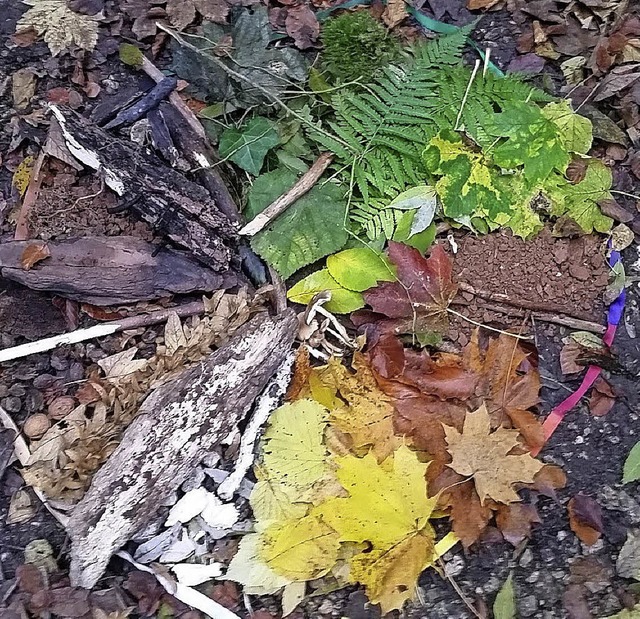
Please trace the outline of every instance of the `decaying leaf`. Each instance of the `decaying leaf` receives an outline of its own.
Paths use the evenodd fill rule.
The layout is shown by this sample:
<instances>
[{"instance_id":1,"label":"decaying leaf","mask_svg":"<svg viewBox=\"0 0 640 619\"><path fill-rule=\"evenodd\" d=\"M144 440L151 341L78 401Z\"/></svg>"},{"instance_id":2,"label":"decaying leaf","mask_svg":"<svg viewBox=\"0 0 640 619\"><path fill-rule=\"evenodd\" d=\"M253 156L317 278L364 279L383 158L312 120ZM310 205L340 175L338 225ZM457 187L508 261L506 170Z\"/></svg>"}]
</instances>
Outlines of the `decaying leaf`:
<instances>
[{"instance_id":1,"label":"decaying leaf","mask_svg":"<svg viewBox=\"0 0 640 619\"><path fill-rule=\"evenodd\" d=\"M602 512L601 508L595 500L582 494L577 494L569 501L568 508L570 527L583 543L590 546L596 543L603 531Z\"/></svg>"},{"instance_id":2,"label":"decaying leaf","mask_svg":"<svg viewBox=\"0 0 640 619\"><path fill-rule=\"evenodd\" d=\"M98 365L103 369L106 378L112 382L117 383L130 374L143 369L149 362L144 359L134 359L138 351L137 348L131 348L99 360Z\"/></svg>"},{"instance_id":3,"label":"decaying leaf","mask_svg":"<svg viewBox=\"0 0 640 619\"><path fill-rule=\"evenodd\" d=\"M403 446L380 465L371 453L363 458L348 456L338 459L338 479L349 494L348 498L330 499L316 509L322 517L339 535L342 542L368 543L369 547L350 558L350 581L365 584L370 601L380 603L383 613L401 608L406 600L412 598L418 575L435 560L434 532L428 521L438 500L427 498L424 476L427 466L419 461L415 453Z\"/></svg>"},{"instance_id":4,"label":"decaying leaf","mask_svg":"<svg viewBox=\"0 0 640 619\"><path fill-rule=\"evenodd\" d=\"M498 502L507 504L521 500L513 486L518 483L532 483L537 472L542 468L543 464L533 458L527 453L513 453L516 448L521 446L518 431L499 428L491 433L491 421L486 407L482 406L476 412L467 414L464 422L463 431L459 432L456 428L445 426L445 434L449 452L452 456L451 469L464 476L473 476L475 486L482 503L488 498Z\"/></svg>"},{"instance_id":5,"label":"decaying leaf","mask_svg":"<svg viewBox=\"0 0 640 619\"><path fill-rule=\"evenodd\" d=\"M33 156L26 156L24 159L16 169L12 178L12 184L16 189L21 198L23 197L28 187L35 164L35 160Z\"/></svg>"},{"instance_id":6,"label":"decaying leaf","mask_svg":"<svg viewBox=\"0 0 640 619\"><path fill-rule=\"evenodd\" d=\"M30 270L33 266L51 255L48 245L45 242L37 241L27 246L24 249L20 259L21 265L24 270Z\"/></svg>"},{"instance_id":7,"label":"decaying leaf","mask_svg":"<svg viewBox=\"0 0 640 619\"><path fill-rule=\"evenodd\" d=\"M397 281L384 282L364 293L365 300L377 314L387 318L372 318L375 328L383 332L422 334L433 332L443 332L448 324L447 309L457 290L457 286L452 282L452 262L441 245L434 246L429 257L425 259L417 249L391 241L389 245L388 256L390 261L397 269ZM366 324L366 317L360 318L355 315L354 319L359 324Z\"/></svg>"},{"instance_id":8,"label":"decaying leaf","mask_svg":"<svg viewBox=\"0 0 640 619\"><path fill-rule=\"evenodd\" d=\"M89 51L93 49L97 43L98 23L96 17L77 13L68 8L66 0L21 0L26 4L32 7L19 20L16 27L17 31L32 28L39 34L44 35L44 39L54 56L73 45Z\"/></svg>"}]
</instances>

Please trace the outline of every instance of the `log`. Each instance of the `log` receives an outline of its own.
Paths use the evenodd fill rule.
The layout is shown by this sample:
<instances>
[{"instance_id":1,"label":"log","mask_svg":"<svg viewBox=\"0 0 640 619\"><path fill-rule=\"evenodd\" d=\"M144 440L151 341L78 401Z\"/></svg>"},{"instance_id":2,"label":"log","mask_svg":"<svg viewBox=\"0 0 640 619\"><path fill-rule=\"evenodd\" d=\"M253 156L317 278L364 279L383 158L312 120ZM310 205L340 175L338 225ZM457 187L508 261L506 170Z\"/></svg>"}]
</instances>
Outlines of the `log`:
<instances>
[{"instance_id":1,"label":"log","mask_svg":"<svg viewBox=\"0 0 640 619\"><path fill-rule=\"evenodd\" d=\"M46 242L51 255L37 263L29 271L22 268L21 259L25 248L42 241L13 241L0 244L0 276L18 282L34 290L56 292L67 298L102 306L156 299L174 294L184 294L194 292L206 292L234 286L239 281L233 272L215 273L190 257L176 251L165 248L161 249L139 238L122 236L118 237L88 237L70 240Z\"/></svg>"},{"instance_id":2,"label":"log","mask_svg":"<svg viewBox=\"0 0 640 619\"><path fill-rule=\"evenodd\" d=\"M70 574L72 586L92 588L104 571L111 555L135 534L160 516L162 504L190 475L203 457L222 441L244 416L289 352L297 329L297 319L293 311L289 310L275 317L256 316L224 346L199 363L157 389L143 402L138 415L126 431L121 443L94 478L88 491L72 511L68 528L71 541L71 557Z\"/></svg>"},{"instance_id":3,"label":"log","mask_svg":"<svg viewBox=\"0 0 640 619\"><path fill-rule=\"evenodd\" d=\"M228 269L231 256L237 237L237 228L219 208L206 190L201 186L186 179L183 175L162 163L160 159L131 142L115 137L69 109L52 104L51 109L61 128L67 147L76 159L101 174L106 185L122 198L123 206L173 241L191 251L196 258L216 271L224 271Z\"/></svg>"}]
</instances>

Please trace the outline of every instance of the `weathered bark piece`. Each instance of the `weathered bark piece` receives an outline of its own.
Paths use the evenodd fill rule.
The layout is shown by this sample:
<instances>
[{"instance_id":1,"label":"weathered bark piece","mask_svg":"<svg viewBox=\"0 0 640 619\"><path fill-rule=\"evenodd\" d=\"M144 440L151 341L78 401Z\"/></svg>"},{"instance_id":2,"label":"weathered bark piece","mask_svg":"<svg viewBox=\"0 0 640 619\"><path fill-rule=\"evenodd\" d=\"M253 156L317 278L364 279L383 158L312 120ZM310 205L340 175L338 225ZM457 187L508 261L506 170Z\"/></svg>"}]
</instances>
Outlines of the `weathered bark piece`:
<instances>
[{"instance_id":1,"label":"weathered bark piece","mask_svg":"<svg viewBox=\"0 0 640 619\"><path fill-rule=\"evenodd\" d=\"M106 185L122 198L123 205L137 216L178 244L190 250L196 258L216 271L225 271L229 265L231 250L237 237L236 228L203 187L188 180L180 173L165 165L158 158L131 142L115 137L69 109L53 105L51 109L59 123L68 148L79 161L101 174Z\"/></svg>"},{"instance_id":2,"label":"weathered bark piece","mask_svg":"<svg viewBox=\"0 0 640 619\"><path fill-rule=\"evenodd\" d=\"M71 559L70 574L72 586L93 587L105 569L111 555L141 529L158 517L159 506L189 475L206 454L225 437L246 414L277 368L282 364L290 349L297 329L297 319L291 309L275 317L257 315L223 347L173 380L160 386L142 404L139 414L126 431L121 443L97 474L85 496L75 507L71 515L68 530L71 540Z\"/></svg>"},{"instance_id":3,"label":"weathered bark piece","mask_svg":"<svg viewBox=\"0 0 640 619\"><path fill-rule=\"evenodd\" d=\"M18 282L34 290L57 292L64 297L96 305L108 305L134 302L199 291L210 291L231 287L238 283L234 272L215 273L184 254L168 249L161 249L141 239L123 236L119 237L88 237L71 240L46 242L51 255L28 270L22 268L21 259L24 250L35 241L13 241L0 244L0 276Z\"/></svg>"}]
</instances>

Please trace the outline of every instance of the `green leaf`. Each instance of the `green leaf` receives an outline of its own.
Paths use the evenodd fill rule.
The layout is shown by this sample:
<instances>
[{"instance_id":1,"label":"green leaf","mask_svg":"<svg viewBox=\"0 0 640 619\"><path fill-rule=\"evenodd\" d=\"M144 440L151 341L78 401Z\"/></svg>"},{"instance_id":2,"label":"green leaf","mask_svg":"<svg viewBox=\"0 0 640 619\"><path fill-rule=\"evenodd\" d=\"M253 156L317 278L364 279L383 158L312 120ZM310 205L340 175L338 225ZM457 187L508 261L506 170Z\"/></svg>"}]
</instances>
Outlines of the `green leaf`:
<instances>
[{"instance_id":1,"label":"green leaf","mask_svg":"<svg viewBox=\"0 0 640 619\"><path fill-rule=\"evenodd\" d=\"M414 217L414 213L408 212L402 215L398 220L396 230L393 236L393 240L415 248L424 254L429 247L433 244L437 231L436 225L434 222L423 231L410 236Z\"/></svg>"},{"instance_id":2,"label":"green leaf","mask_svg":"<svg viewBox=\"0 0 640 619\"><path fill-rule=\"evenodd\" d=\"M508 577L498 593L494 602L493 611L494 619L516 619L516 615L515 592L513 584L512 573Z\"/></svg>"},{"instance_id":3,"label":"green leaf","mask_svg":"<svg viewBox=\"0 0 640 619\"><path fill-rule=\"evenodd\" d=\"M555 169L564 172L571 159L563 143L558 126L544 115L537 106L526 103L511 102L504 111L494 116L491 126L487 130L492 136L508 138L493 149L491 154L496 164L505 169L515 169L523 165L526 180L531 185L543 180Z\"/></svg>"},{"instance_id":4,"label":"green leaf","mask_svg":"<svg viewBox=\"0 0 640 619\"><path fill-rule=\"evenodd\" d=\"M276 269L281 276L285 279L302 267L341 249L347 240L347 232L344 226L347 205L344 196L344 190L332 183L318 184L298 200L266 228L254 236L251 243L253 249ZM257 178L249 193L246 211L248 220L259 213L269 204L293 185L297 176L288 170L278 169Z\"/></svg>"},{"instance_id":5,"label":"green leaf","mask_svg":"<svg viewBox=\"0 0 640 619\"><path fill-rule=\"evenodd\" d=\"M597 203L603 200L611 198L610 190L612 182L612 174L610 169L600 161L594 159L589 162L583 181L575 185L571 184L561 174L554 174L546 182L543 189L552 201L551 214L558 217L564 215L571 218L587 233L591 233L594 229L600 232L606 232L611 228L613 221L610 217L603 215Z\"/></svg>"},{"instance_id":6,"label":"green leaf","mask_svg":"<svg viewBox=\"0 0 640 619\"><path fill-rule=\"evenodd\" d=\"M579 115L574 112L567 101L562 101L555 103L551 103L545 106L542 110L542 114L556 125L560 132L560 138L567 151L582 154L587 154L591 147L593 139L593 130L591 121L589 119Z\"/></svg>"},{"instance_id":7,"label":"green leaf","mask_svg":"<svg viewBox=\"0 0 640 619\"><path fill-rule=\"evenodd\" d=\"M305 305L311 301L315 294L325 291L329 291L332 295L330 300L323 306L330 312L341 314L346 314L361 308L365 305L362 293L344 289L330 274L327 268L313 273L297 283L287 292L287 298L293 302Z\"/></svg>"},{"instance_id":8,"label":"green leaf","mask_svg":"<svg viewBox=\"0 0 640 619\"><path fill-rule=\"evenodd\" d=\"M637 442L630 451L624 464L622 482L624 484L636 481L640 478L640 442Z\"/></svg>"},{"instance_id":9,"label":"green leaf","mask_svg":"<svg viewBox=\"0 0 640 619\"><path fill-rule=\"evenodd\" d=\"M225 130L220 137L219 152L222 158L229 159L248 172L256 176L259 174L267 152L281 142L277 132L275 123L266 118L257 116L253 118L241 128L237 129L232 127Z\"/></svg>"},{"instance_id":10,"label":"green leaf","mask_svg":"<svg viewBox=\"0 0 640 619\"><path fill-rule=\"evenodd\" d=\"M434 185L443 205L444 215L454 218L466 216L486 216L500 223L505 223L510 219L511 205L509 193L498 190L496 183L499 173L481 153L472 150L464 144L457 133L450 131L442 131L430 141L423 154L427 169L433 174L441 177Z\"/></svg>"},{"instance_id":11,"label":"green leaf","mask_svg":"<svg viewBox=\"0 0 640 619\"><path fill-rule=\"evenodd\" d=\"M327 258L327 269L330 275L343 287L351 291L362 292L373 287L380 281L395 281L396 278L392 267L385 257L366 247L344 250Z\"/></svg>"}]
</instances>

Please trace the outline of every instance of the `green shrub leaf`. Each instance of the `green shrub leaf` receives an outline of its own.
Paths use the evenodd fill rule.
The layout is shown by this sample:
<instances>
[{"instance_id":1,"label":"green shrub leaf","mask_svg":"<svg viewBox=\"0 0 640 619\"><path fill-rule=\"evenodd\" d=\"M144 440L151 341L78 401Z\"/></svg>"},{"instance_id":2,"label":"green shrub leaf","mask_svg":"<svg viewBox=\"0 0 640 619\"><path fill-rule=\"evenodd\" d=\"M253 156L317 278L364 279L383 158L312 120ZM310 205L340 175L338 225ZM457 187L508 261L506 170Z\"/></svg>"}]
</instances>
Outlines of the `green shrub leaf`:
<instances>
[{"instance_id":1,"label":"green shrub leaf","mask_svg":"<svg viewBox=\"0 0 640 619\"><path fill-rule=\"evenodd\" d=\"M393 268L383 255L377 253L366 247L347 249L327 257L327 268L330 275L343 287L349 290L361 292L373 287L380 281L395 281L396 277Z\"/></svg>"},{"instance_id":2,"label":"green shrub leaf","mask_svg":"<svg viewBox=\"0 0 640 619\"><path fill-rule=\"evenodd\" d=\"M264 117L255 117L239 129L233 127L225 129L220 138L219 151L222 158L231 160L243 169L255 176L259 175L267 152L281 142L274 122Z\"/></svg>"},{"instance_id":3,"label":"green shrub leaf","mask_svg":"<svg viewBox=\"0 0 640 619\"><path fill-rule=\"evenodd\" d=\"M362 308L365 304L361 293L345 289L330 275L329 271L326 268L311 274L294 285L287 293L287 297L290 301L301 304L305 304L309 303L315 294L325 291L329 291L332 296L331 300L324 305L327 310L334 313L343 314L349 313L358 309Z\"/></svg>"}]
</instances>

